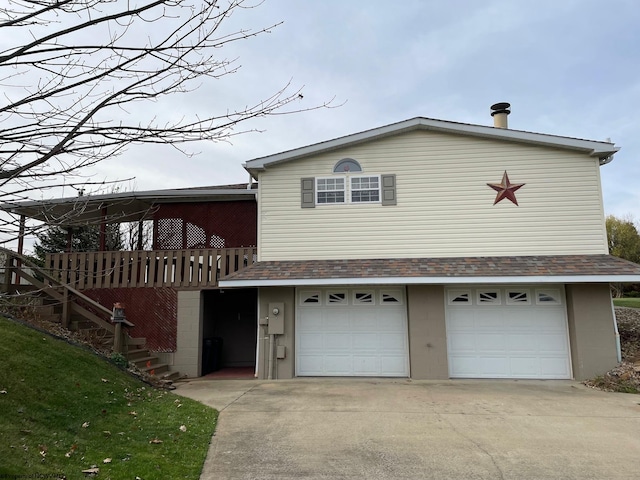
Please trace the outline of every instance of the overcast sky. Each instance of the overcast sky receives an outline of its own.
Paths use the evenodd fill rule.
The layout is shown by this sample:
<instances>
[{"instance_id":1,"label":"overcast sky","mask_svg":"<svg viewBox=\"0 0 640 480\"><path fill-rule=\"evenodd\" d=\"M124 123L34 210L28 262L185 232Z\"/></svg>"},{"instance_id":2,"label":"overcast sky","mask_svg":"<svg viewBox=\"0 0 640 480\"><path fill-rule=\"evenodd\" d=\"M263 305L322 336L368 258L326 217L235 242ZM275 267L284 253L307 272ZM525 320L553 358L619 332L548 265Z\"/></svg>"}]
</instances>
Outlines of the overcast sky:
<instances>
[{"instance_id":1,"label":"overcast sky","mask_svg":"<svg viewBox=\"0 0 640 480\"><path fill-rule=\"evenodd\" d=\"M144 190L247 182L248 176L241 164L252 159L419 116L492 126L489 105L503 100L512 103L509 128L597 140L611 139L622 149L611 163L601 169L606 214L640 216L640 3L636 0L583 1L469 0L405 0L396 2L372 0L268 0L258 8L236 13L228 27L256 28L283 21L273 32L220 49L220 56L239 58L240 72L217 81L206 80L194 94L174 98L165 106L177 112L218 112L248 104L270 94L291 80L294 87L304 86L304 98L297 106L304 109L331 99L341 107L262 119L246 126L263 131L235 137L232 144L201 144L188 147L199 154L188 159L172 148L135 148L101 165L97 177L110 179L135 176L135 190Z\"/></svg>"}]
</instances>

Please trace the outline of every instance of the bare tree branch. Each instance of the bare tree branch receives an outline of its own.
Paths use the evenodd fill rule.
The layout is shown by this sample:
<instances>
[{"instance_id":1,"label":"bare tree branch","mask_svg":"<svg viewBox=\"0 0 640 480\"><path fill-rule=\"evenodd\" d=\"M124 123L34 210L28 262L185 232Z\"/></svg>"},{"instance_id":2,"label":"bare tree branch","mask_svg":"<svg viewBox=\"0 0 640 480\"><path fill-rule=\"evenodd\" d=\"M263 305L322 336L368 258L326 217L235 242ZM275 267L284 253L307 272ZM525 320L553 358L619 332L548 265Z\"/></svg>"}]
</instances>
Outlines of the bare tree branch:
<instances>
[{"instance_id":1,"label":"bare tree branch","mask_svg":"<svg viewBox=\"0 0 640 480\"><path fill-rule=\"evenodd\" d=\"M163 144L175 146L196 141L228 141L232 136L248 131L237 126L250 119L331 106L331 101L309 107L300 107L301 90L288 83L267 98L247 102L243 107L214 111L205 105L198 111L163 117L158 114L159 109L145 109L142 105L159 102L170 96L191 91L209 80L217 80L234 73L240 68L236 58L226 58L221 47L267 33L278 24L252 30L228 27L229 17L260 5L241 0L130 0L126 2L109 0L13 0L0 5L0 27L4 27L3 49L0 53L0 88L0 202L32 197L36 193L43 198L43 189L67 185L77 186L90 180L83 176L83 169L120 153L132 144ZM15 219L0 219L0 234L16 223Z\"/></svg>"}]
</instances>

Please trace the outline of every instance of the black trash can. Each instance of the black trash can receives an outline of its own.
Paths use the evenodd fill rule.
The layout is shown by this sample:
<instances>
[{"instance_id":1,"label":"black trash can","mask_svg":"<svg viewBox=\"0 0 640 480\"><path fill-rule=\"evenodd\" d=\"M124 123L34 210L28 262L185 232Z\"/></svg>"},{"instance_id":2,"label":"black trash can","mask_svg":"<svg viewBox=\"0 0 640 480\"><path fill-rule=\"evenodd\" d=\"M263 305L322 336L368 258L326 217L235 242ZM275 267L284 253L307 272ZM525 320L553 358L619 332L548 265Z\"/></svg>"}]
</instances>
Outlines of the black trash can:
<instances>
[{"instance_id":1,"label":"black trash can","mask_svg":"<svg viewBox=\"0 0 640 480\"><path fill-rule=\"evenodd\" d=\"M213 337L211 338L205 338L203 346L203 361L202 374L204 375L221 369L222 365L222 353L223 339L219 337Z\"/></svg>"}]
</instances>

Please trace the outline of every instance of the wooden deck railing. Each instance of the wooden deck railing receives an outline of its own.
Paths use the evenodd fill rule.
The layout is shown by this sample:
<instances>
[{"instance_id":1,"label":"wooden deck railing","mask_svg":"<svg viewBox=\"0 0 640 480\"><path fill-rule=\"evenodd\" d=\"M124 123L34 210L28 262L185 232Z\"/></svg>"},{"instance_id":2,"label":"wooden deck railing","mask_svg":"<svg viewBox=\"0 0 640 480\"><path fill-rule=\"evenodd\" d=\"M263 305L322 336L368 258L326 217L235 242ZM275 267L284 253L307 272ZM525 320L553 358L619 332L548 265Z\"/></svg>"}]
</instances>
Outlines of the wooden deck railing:
<instances>
[{"instance_id":1,"label":"wooden deck railing","mask_svg":"<svg viewBox=\"0 0 640 480\"><path fill-rule=\"evenodd\" d=\"M257 254L256 248L227 248L225 249L199 249L177 250L97 252L50 254L46 256L45 269L62 282L73 286L77 289L154 287L178 287L182 288L215 287L220 277L236 272L256 262Z\"/></svg>"}]
</instances>

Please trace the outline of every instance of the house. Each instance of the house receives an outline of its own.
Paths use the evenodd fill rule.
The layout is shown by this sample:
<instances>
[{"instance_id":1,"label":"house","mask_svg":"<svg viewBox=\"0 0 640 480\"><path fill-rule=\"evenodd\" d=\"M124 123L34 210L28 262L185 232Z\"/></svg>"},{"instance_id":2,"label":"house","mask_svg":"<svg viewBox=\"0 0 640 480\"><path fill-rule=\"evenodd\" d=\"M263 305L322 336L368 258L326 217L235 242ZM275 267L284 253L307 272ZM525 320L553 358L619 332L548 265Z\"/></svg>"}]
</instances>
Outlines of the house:
<instances>
[{"instance_id":1,"label":"house","mask_svg":"<svg viewBox=\"0 0 640 480\"><path fill-rule=\"evenodd\" d=\"M418 379L483 378L583 379L605 372L617 363L619 354L609 282L640 282L640 266L608 255L599 169L611 161L618 148L609 143L507 129L508 104L495 104L493 126L472 125L420 117L250 161L244 165L257 184L126 193L42 202L20 202L0 206L22 217L75 225L153 219L154 246L152 251L69 253L50 255L46 270L100 304L124 303L135 336L145 337L149 348L182 373L197 377L207 372L214 344L223 367L252 366L260 378L284 379L307 376L386 376Z\"/></svg>"},{"instance_id":2,"label":"house","mask_svg":"<svg viewBox=\"0 0 640 480\"><path fill-rule=\"evenodd\" d=\"M245 167L258 182L258 263L220 280L220 288L258 288L258 374L264 378L290 378L298 376L387 376L419 379L494 378L584 379L607 371L617 363L616 326L608 283L640 281L640 266L609 256L599 172L618 149L611 143L519 131L507 129L508 104L496 104L493 127L417 118L247 162Z\"/></svg>"}]
</instances>

